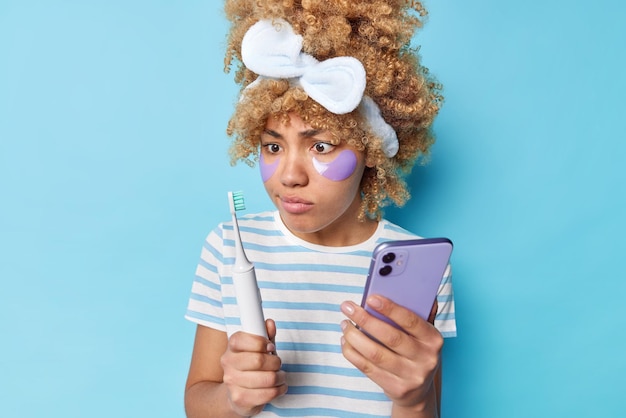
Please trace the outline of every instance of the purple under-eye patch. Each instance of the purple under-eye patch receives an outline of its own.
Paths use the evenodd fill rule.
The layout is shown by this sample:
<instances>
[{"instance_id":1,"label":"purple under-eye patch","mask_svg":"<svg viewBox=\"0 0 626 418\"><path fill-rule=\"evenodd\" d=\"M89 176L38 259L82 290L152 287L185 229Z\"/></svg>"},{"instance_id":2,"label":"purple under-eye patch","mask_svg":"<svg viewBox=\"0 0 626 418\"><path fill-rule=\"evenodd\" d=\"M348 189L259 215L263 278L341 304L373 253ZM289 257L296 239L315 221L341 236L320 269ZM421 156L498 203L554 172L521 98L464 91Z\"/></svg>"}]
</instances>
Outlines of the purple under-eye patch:
<instances>
[{"instance_id":1,"label":"purple under-eye patch","mask_svg":"<svg viewBox=\"0 0 626 418\"><path fill-rule=\"evenodd\" d=\"M357 158L354 152L350 150L344 150L339 153L336 159L328 163L321 162L315 158L313 158L313 164L316 170L323 176L333 181L341 181L346 179L354 173L357 165Z\"/></svg>"},{"instance_id":2,"label":"purple under-eye patch","mask_svg":"<svg viewBox=\"0 0 626 418\"><path fill-rule=\"evenodd\" d=\"M277 158L272 164L267 164L264 158L262 153L260 159L260 170L263 183L264 182L268 181L272 176L275 172L281 159Z\"/></svg>"}]
</instances>

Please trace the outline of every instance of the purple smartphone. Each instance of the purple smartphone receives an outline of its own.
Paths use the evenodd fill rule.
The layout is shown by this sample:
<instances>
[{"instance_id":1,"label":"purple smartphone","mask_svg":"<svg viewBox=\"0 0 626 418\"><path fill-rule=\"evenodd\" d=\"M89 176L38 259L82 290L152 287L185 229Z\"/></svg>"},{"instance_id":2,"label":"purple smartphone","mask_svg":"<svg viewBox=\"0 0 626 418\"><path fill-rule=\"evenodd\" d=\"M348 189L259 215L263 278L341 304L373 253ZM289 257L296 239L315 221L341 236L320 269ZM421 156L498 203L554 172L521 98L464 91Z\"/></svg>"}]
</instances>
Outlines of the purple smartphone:
<instances>
[{"instance_id":1,"label":"purple smartphone","mask_svg":"<svg viewBox=\"0 0 626 418\"><path fill-rule=\"evenodd\" d=\"M411 310L424 319L428 318L442 279L449 262L453 246L451 240L444 238L430 238L398 241L390 241L379 244L373 252L370 268L361 305L371 314L397 327L391 320L377 313L367 306L365 302L370 295L379 294Z\"/></svg>"}]
</instances>

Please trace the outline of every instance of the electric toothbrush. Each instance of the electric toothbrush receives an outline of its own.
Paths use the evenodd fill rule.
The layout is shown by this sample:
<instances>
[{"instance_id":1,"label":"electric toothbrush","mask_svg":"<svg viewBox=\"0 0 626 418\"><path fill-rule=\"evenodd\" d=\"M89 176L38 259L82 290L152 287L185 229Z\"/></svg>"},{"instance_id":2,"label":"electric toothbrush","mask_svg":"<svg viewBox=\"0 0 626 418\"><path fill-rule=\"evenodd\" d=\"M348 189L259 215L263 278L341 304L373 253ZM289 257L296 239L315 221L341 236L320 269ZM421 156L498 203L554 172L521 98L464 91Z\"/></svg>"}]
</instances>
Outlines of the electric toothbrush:
<instances>
[{"instance_id":1,"label":"electric toothbrush","mask_svg":"<svg viewBox=\"0 0 626 418\"><path fill-rule=\"evenodd\" d=\"M244 332L250 333L268 338L261 302L261 298L255 274L254 266L248 259L245 253L241 240L237 219L236 212L245 209L244 197L242 192L228 192L229 203L235 237L236 254L232 277L236 295L237 303L239 308L241 325Z\"/></svg>"}]
</instances>

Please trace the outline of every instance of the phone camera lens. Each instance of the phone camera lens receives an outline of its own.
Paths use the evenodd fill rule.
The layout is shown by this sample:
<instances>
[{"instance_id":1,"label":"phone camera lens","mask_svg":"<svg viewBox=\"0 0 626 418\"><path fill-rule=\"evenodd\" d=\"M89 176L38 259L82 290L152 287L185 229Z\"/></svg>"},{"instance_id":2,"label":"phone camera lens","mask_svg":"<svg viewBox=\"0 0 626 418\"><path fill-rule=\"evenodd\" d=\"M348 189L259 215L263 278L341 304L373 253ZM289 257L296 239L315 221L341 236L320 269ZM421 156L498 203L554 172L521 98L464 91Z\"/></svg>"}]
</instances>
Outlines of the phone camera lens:
<instances>
[{"instance_id":1,"label":"phone camera lens","mask_svg":"<svg viewBox=\"0 0 626 418\"><path fill-rule=\"evenodd\" d=\"M388 265L387 265L383 267L379 270L379 274L382 276L386 276L389 275L392 271L392 267Z\"/></svg>"},{"instance_id":2,"label":"phone camera lens","mask_svg":"<svg viewBox=\"0 0 626 418\"><path fill-rule=\"evenodd\" d=\"M382 257L382 261L385 263L390 263L394 261L396 257L395 253L391 252L386 254Z\"/></svg>"}]
</instances>

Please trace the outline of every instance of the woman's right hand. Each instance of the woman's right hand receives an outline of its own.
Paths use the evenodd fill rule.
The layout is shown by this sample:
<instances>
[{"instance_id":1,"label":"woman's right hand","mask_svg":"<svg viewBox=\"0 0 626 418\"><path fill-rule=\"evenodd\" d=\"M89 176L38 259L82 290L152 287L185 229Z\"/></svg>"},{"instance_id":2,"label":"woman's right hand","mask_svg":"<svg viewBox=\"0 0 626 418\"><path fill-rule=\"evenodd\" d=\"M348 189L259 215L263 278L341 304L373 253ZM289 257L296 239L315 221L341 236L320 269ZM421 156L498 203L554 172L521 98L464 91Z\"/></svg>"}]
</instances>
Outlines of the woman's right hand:
<instances>
[{"instance_id":1,"label":"woman's right hand","mask_svg":"<svg viewBox=\"0 0 626 418\"><path fill-rule=\"evenodd\" d=\"M227 388L229 402L233 410L238 414L245 417L257 414L263 410L265 404L287 392L286 373L280 369L282 360L275 354L276 349L273 340L276 333L276 327L273 320L267 319L266 324L270 340L254 335L242 332L237 332L230 337L227 348L221 358L221 365L224 372L223 381Z\"/></svg>"}]
</instances>

